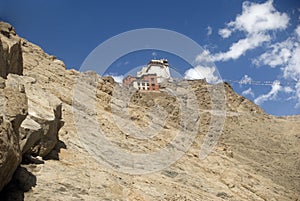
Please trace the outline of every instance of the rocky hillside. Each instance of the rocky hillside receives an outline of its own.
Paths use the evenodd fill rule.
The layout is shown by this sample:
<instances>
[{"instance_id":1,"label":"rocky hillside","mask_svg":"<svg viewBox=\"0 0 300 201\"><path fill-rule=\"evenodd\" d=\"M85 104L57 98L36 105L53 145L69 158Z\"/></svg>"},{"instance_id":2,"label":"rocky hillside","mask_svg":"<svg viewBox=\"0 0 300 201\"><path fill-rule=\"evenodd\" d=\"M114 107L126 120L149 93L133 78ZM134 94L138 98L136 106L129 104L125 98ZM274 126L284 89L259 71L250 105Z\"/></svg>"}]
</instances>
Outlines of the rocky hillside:
<instances>
[{"instance_id":1,"label":"rocky hillside","mask_svg":"<svg viewBox=\"0 0 300 201\"><path fill-rule=\"evenodd\" d=\"M181 81L174 86L167 84L161 92L142 93L134 90L124 90L109 77L102 77L92 72L80 73L74 70L66 70L65 64L54 56L46 54L41 48L18 36L11 25L0 22L0 112L0 200L146 200L183 200L237 200L300 200L300 117L275 117L267 114L252 102L235 93L227 82L216 86L211 85L202 80L192 81ZM198 158L205 150L208 156ZM220 88L222 93L213 93Z\"/></svg>"}]
</instances>

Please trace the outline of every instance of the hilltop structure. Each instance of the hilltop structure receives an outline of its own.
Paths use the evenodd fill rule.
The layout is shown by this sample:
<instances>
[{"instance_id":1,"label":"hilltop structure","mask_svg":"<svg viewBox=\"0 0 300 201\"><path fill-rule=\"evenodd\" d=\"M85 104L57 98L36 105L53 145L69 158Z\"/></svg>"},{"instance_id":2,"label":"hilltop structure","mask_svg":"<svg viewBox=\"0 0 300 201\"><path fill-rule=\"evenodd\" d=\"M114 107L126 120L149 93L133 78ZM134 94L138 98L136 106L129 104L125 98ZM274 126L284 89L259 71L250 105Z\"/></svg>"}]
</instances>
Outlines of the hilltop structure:
<instances>
[{"instance_id":1,"label":"hilltop structure","mask_svg":"<svg viewBox=\"0 0 300 201\"><path fill-rule=\"evenodd\" d=\"M128 87L132 86L133 87L140 90L147 91L155 91L159 90L160 86L160 83L167 81L172 81L172 77L171 77L169 68L169 64L167 59L161 59L157 60L151 60L146 66L141 69L141 71L138 71L136 77L129 75L123 80L123 86Z\"/></svg>"}]
</instances>

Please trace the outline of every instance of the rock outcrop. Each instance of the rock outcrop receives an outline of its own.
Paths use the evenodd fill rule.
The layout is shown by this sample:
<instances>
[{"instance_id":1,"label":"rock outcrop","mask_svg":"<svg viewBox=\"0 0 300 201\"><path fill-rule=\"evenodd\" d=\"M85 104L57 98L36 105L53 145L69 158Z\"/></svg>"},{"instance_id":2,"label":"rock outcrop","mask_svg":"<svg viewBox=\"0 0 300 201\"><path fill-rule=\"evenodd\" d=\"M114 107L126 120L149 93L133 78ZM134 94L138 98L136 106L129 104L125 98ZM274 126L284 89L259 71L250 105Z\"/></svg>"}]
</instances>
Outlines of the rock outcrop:
<instances>
[{"instance_id":1,"label":"rock outcrop","mask_svg":"<svg viewBox=\"0 0 300 201\"><path fill-rule=\"evenodd\" d=\"M0 189L2 189L10 180L14 172L21 161L21 156L22 156L19 144L19 129L22 122L26 117L27 113L27 98L24 92L19 90L21 86L17 85L15 86L11 86L1 87L0 92L0 179ZM4 80L0 79L1 84L0 85L5 86Z\"/></svg>"},{"instance_id":2,"label":"rock outcrop","mask_svg":"<svg viewBox=\"0 0 300 201\"><path fill-rule=\"evenodd\" d=\"M44 157L52 150L58 141L58 131L61 126L61 101L55 96L50 93L45 92L42 87L37 84L35 79L30 77L25 76L21 76L10 74L7 79L6 85L11 86L17 85L19 86L23 86L25 91L28 98L28 114L25 120L21 123L20 142L21 150L23 154L27 154Z\"/></svg>"},{"instance_id":3,"label":"rock outcrop","mask_svg":"<svg viewBox=\"0 0 300 201\"><path fill-rule=\"evenodd\" d=\"M299 169L300 159L300 120L299 116L278 118L267 114L252 102L236 94L227 82L219 85L223 87L225 99L219 99L219 94L214 97L210 94L214 87L202 80L192 81L182 81L169 93L166 86L161 92L143 93L136 91L125 91L109 77L104 78L92 72L81 73L74 70L66 70L63 62L53 56L47 54L39 47L17 36L9 25L0 29L0 40L20 40L23 62L23 73L9 74L3 70L5 79L0 78L0 105L2 117L0 139L6 143L0 143L0 188L8 182L23 156L32 155L31 161L20 165L11 183L5 189L0 199L9 200L127 200L233 200L297 200L300 196ZM166 160L154 161L147 157L167 147L183 153L177 160L161 169L148 174L127 174L122 167L115 165L116 154L107 149L106 156L111 156L110 160L102 160L100 152L112 145L120 150L119 157L126 153L145 154L144 161L162 165ZM221 135L216 138L217 142L208 156L200 161L199 152L214 124L214 119L220 116L224 119ZM189 134L196 130L197 132L190 147L180 147L170 143L174 138L183 142L189 139L189 135L182 135L182 138L176 138L177 133L182 130ZM133 163L125 157L120 159L126 167L143 167L142 163ZM217 104L223 102L226 113L211 103L214 98ZM182 104L195 107L186 107L188 115L182 116ZM185 124L183 118L192 118L194 124ZM155 135L141 136L149 130L156 131ZM14 193L21 190L26 192L17 198ZM16 191L14 186L23 186ZM102 136L96 126L101 129ZM193 100L189 94L194 94Z\"/></svg>"},{"instance_id":4,"label":"rock outcrop","mask_svg":"<svg viewBox=\"0 0 300 201\"><path fill-rule=\"evenodd\" d=\"M19 76L23 74L23 64L21 44L21 39L16 34L12 26L6 23L0 22L0 99L0 124L1 128L0 137L0 190L10 181L16 169L19 165L23 156L39 156L44 157L52 151L58 141L58 131L62 125L61 118L61 101L55 96L44 91L42 86L36 83L34 78L26 76Z\"/></svg>"},{"instance_id":5,"label":"rock outcrop","mask_svg":"<svg viewBox=\"0 0 300 201\"><path fill-rule=\"evenodd\" d=\"M1 65L0 72L0 76L6 78L6 76L10 73L18 74L21 75L23 71L23 60L21 46L21 39L17 36L13 27L7 23L1 22L0 23L0 32L3 37L0 38L0 67Z\"/></svg>"}]
</instances>

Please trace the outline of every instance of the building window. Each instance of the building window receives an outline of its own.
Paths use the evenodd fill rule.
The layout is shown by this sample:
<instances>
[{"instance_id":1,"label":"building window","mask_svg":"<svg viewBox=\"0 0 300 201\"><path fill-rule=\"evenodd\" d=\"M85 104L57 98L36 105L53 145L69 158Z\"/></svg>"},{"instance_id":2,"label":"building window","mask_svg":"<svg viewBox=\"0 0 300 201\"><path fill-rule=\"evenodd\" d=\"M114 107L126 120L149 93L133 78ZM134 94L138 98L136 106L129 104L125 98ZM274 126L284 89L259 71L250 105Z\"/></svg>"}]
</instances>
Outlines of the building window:
<instances>
[{"instance_id":1,"label":"building window","mask_svg":"<svg viewBox=\"0 0 300 201\"><path fill-rule=\"evenodd\" d=\"M154 78L151 78L151 81L154 82Z\"/></svg>"},{"instance_id":2,"label":"building window","mask_svg":"<svg viewBox=\"0 0 300 201\"><path fill-rule=\"evenodd\" d=\"M155 84L153 83L150 85L153 87L155 87Z\"/></svg>"},{"instance_id":3,"label":"building window","mask_svg":"<svg viewBox=\"0 0 300 201\"><path fill-rule=\"evenodd\" d=\"M147 83L147 86L149 86L149 83Z\"/></svg>"},{"instance_id":4,"label":"building window","mask_svg":"<svg viewBox=\"0 0 300 201\"><path fill-rule=\"evenodd\" d=\"M145 87L143 87L143 90L145 90Z\"/></svg>"}]
</instances>

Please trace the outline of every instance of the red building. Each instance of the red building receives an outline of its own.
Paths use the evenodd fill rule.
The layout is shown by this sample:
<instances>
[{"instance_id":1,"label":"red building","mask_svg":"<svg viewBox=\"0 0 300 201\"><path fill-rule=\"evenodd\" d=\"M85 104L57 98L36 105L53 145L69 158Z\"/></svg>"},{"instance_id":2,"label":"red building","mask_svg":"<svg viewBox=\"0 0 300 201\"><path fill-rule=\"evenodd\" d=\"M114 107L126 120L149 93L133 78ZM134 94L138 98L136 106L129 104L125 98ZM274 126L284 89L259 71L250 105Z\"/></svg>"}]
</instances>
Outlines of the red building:
<instances>
[{"instance_id":1,"label":"red building","mask_svg":"<svg viewBox=\"0 0 300 201\"><path fill-rule=\"evenodd\" d=\"M159 85L157 81L157 75L155 74L147 74L140 77L134 77L130 75L127 76L123 81L123 86L126 87L133 87L142 91L158 91L159 89Z\"/></svg>"},{"instance_id":2,"label":"red building","mask_svg":"<svg viewBox=\"0 0 300 201\"><path fill-rule=\"evenodd\" d=\"M130 75L129 75L123 79L123 85L124 87L128 87L132 85L133 81L137 80L135 79L137 78Z\"/></svg>"}]
</instances>

